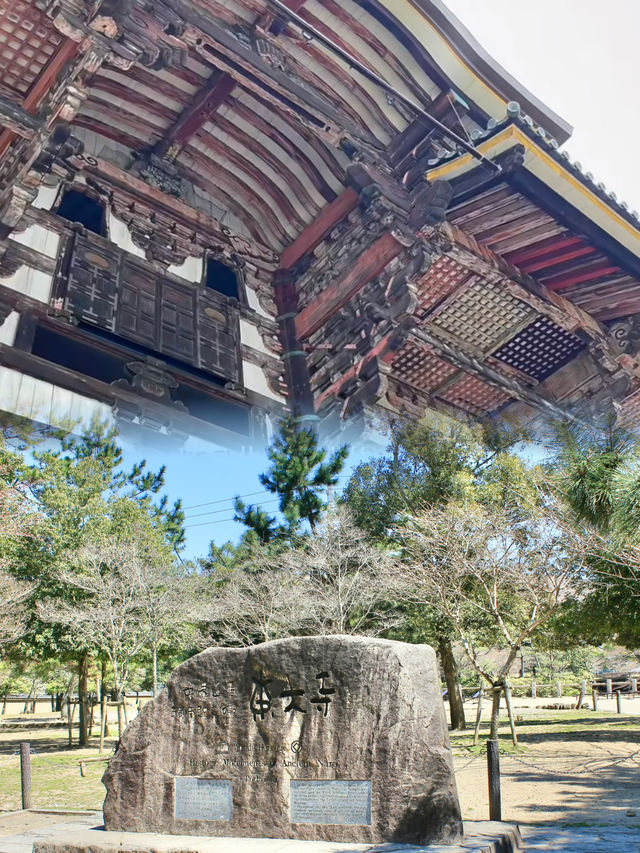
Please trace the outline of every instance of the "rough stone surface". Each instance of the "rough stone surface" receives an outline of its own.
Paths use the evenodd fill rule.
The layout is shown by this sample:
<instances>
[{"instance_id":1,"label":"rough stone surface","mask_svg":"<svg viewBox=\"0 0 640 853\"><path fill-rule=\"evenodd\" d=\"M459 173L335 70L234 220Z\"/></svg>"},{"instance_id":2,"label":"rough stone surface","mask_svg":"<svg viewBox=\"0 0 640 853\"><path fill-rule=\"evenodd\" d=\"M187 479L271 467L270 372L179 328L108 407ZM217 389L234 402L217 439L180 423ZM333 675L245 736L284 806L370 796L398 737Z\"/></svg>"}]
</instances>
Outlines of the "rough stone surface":
<instances>
[{"instance_id":1,"label":"rough stone surface","mask_svg":"<svg viewBox=\"0 0 640 853\"><path fill-rule=\"evenodd\" d=\"M518 826L497 822L464 822L465 836L460 845L450 846L435 845L419 846L401 844L374 846L363 844L339 842L224 838L209 838L193 836L172 836L147 833L136 834L131 833L90 831L78 832L66 837L41 841L34 844L33 853L499 853L523 853L522 840ZM572 853L581 853L581 849L577 846ZM557 850L552 844L548 849Z\"/></svg>"},{"instance_id":2,"label":"rough stone surface","mask_svg":"<svg viewBox=\"0 0 640 853\"><path fill-rule=\"evenodd\" d=\"M292 638L243 649L209 649L177 667L165 688L128 727L103 779L107 789L104 811L106 829L211 836L241 836L359 842L455 843L461 836L462 826L435 655L430 647L366 638L336 636ZM360 783L350 786L326 784L330 781ZM232 790L232 819L219 819L229 812ZM325 783L321 785L299 785L302 780ZM371 810L367 814L369 783Z\"/></svg>"}]
</instances>

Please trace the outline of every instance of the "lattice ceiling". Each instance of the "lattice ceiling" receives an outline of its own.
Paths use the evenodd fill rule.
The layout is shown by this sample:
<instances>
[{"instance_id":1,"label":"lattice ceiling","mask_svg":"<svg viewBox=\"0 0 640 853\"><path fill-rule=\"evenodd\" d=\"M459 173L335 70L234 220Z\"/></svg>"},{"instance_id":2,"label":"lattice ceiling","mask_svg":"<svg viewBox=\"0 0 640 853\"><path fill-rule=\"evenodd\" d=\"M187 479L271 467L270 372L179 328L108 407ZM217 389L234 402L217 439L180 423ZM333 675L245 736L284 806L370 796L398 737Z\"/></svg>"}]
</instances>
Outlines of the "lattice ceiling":
<instances>
[{"instance_id":1,"label":"lattice ceiling","mask_svg":"<svg viewBox=\"0 0 640 853\"><path fill-rule=\"evenodd\" d=\"M511 398L505 393L491 386L474 376L468 374L463 377L450 388L438 395L441 399L475 415L481 415L487 412L492 412L507 403Z\"/></svg>"},{"instance_id":2,"label":"lattice ceiling","mask_svg":"<svg viewBox=\"0 0 640 853\"><path fill-rule=\"evenodd\" d=\"M546 317L540 317L519 333L510 341L494 353L495 357L539 381L544 379L577 355L584 347L583 342L574 335L562 329Z\"/></svg>"},{"instance_id":3,"label":"lattice ceiling","mask_svg":"<svg viewBox=\"0 0 640 853\"><path fill-rule=\"evenodd\" d=\"M433 326L444 330L462 342L487 353L497 346L526 321L534 316L532 309L524 303L516 299L499 286L476 279L470 286L446 304L433 320Z\"/></svg>"},{"instance_id":4,"label":"lattice ceiling","mask_svg":"<svg viewBox=\"0 0 640 853\"><path fill-rule=\"evenodd\" d=\"M432 348L420 346L410 341L400 349L393 363L393 372L401 379L426 392L430 392L441 386L448 378L457 372L457 368L439 357Z\"/></svg>"},{"instance_id":5,"label":"lattice ceiling","mask_svg":"<svg viewBox=\"0 0 640 853\"><path fill-rule=\"evenodd\" d=\"M17 93L24 96L63 41L63 36L54 29L48 19L26 0L0 0L0 90L10 97Z\"/></svg>"}]
</instances>

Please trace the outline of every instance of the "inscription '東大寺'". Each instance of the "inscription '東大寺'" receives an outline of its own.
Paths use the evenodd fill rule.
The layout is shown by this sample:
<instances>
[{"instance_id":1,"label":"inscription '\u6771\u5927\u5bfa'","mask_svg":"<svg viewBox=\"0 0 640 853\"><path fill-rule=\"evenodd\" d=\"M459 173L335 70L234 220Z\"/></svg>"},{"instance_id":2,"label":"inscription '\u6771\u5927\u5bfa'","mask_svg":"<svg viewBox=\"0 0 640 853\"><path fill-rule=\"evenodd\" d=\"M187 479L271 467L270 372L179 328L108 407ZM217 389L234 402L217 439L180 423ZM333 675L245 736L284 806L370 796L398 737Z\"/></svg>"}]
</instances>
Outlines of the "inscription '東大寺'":
<instances>
[{"instance_id":1,"label":"inscription '\u6771\u5927\u5bfa'","mask_svg":"<svg viewBox=\"0 0 640 853\"><path fill-rule=\"evenodd\" d=\"M274 714L274 701L278 699L286 700L282 709L285 714L297 712L305 715L308 711L303 706L303 701L306 691L298 687L295 688L291 686L279 692L270 687L274 681L261 674L253 676L253 685L249 701L249 706L254 720L264 720L269 713ZM330 704L336 691L335 687L326 683L331 678L329 671L320 671L315 678L321 683L316 689L316 695L311 696L307 701L327 718Z\"/></svg>"}]
</instances>

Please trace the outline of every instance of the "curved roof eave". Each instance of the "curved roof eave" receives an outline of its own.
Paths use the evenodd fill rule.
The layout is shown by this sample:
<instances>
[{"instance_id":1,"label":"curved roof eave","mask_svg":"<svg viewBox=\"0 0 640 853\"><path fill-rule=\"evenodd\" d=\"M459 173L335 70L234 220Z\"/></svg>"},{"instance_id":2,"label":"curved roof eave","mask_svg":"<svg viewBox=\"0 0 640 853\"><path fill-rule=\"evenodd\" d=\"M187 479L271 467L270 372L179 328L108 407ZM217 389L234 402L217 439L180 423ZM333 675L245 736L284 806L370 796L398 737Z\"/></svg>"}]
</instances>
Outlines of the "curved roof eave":
<instances>
[{"instance_id":1,"label":"curved roof eave","mask_svg":"<svg viewBox=\"0 0 640 853\"><path fill-rule=\"evenodd\" d=\"M561 144L569 139L574 128L565 120L531 93L486 52L471 33L441 0L378 0L399 23L402 17L400 6L405 3L421 13L437 29L454 53L458 55L460 64L467 67L497 98L501 104L491 103L491 98L486 99L476 93L467 93L486 113L495 118L500 118L508 101L519 102L523 112L529 115ZM454 82L456 75L451 73L451 69L444 69ZM466 94L462 88L461 94Z\"/></svg>"}]
</instances>

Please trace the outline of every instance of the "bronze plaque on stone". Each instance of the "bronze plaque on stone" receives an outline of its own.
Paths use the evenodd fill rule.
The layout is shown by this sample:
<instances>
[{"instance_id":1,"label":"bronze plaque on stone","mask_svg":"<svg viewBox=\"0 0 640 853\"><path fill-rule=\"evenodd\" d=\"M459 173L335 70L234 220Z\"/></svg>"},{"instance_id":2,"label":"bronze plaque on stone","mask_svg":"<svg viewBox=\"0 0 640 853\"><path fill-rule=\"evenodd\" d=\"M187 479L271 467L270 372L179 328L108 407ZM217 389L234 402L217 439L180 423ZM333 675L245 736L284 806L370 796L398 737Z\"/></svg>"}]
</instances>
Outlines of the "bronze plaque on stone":
<instances>
[{"instance_id":1,"label":"bronze plaque on stone","mask_svg":"<svg viewBox=\"0 0 640 853\"><path fill-rule=\"evenodd\" d=\"M228 780L201 779L197 777L175 777L175 788L174 813L176 819L189 820L228 821L232 820L232 807L233 803L232 782Z\"/></svg>"},{"instance_id":2,"label":"bronze plaque on stone","mask_svg":"<svg viewBox=\"0 0 640 853\"><path fill-rule=\"evenodd\" d=\"M107 789L104 811L106 829L123 831L363 842L453 843L461 837L462 827L436 659L431 647L363 637L327 636L290 638L245 648L211 648L178 666L157 698L147 704L125 732L103 778Z\"/></svg>"},{"instance_id":3,"label":"bronze plaque on stone","mask_svg":"<svg viewBox=\"0 0 640 853\"><path fill-rule=\"evenodd\" d=\"M371 783L367 781L354 781L324 780L320 781L300 780L290 780L290 820L292 824L297 823L341 825L371 825Z\"/></svg>"}]
</instances>

